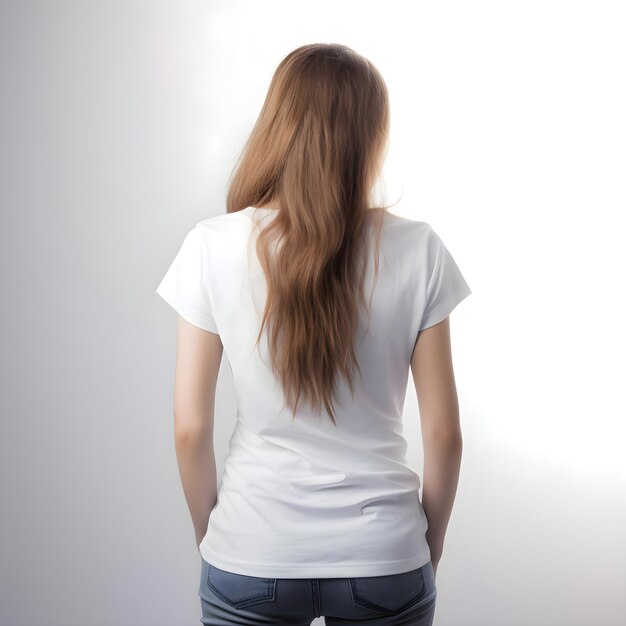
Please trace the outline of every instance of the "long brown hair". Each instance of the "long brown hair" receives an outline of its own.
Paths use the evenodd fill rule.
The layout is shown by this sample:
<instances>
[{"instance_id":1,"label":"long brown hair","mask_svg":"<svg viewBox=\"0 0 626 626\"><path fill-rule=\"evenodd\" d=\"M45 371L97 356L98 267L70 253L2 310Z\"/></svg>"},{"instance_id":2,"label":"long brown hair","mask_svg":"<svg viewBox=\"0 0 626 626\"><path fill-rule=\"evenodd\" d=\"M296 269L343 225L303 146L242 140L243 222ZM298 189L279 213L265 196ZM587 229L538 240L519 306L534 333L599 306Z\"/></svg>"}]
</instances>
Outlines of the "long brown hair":
<instances>
[{"instance_id":1,"label":"long brown hair","mask_svg":"<svg viewBox=\"0 0 626 626\"><path fill-rule=\"evenodd\" d=\"M386 207L370 207L371 191L386 151L389 126L388 94L384 80L372 63L345 45L318 43L301 46L289 53L276 68L262 110L238 160L227 193L227 213L274 204L274 219L258 234L256 251L267 280L268 294L257 344L267 323L272 371L277 373L294 419L300 395L317 411L323 405L336 427L333 403L338 374L344 375L353 394L353 369L362 374L353 349L358 327L359 303L363 303L369 224L374 215L378 216L378 236ZM279 243L273 260L268 250L275 239ZM378 275L378 252L375 256Z\"/></svg>"}]
</instances>

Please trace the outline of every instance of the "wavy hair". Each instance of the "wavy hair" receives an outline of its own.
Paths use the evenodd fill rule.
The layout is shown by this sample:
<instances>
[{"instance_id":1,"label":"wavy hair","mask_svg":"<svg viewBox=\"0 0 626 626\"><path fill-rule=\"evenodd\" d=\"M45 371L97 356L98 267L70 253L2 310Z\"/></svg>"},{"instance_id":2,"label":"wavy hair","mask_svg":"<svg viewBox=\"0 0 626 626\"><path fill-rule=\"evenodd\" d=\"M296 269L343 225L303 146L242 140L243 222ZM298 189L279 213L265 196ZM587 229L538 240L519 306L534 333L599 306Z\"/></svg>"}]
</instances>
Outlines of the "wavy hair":
<instances>
[{"instance_id":1,"label":"wavy hair","mask_svg":"<svg viewBox=\"0 0 626 626\"><path fill-rule=\"evenodd\" d=\"M267 324L271 368L280 381L294 420L300 397L318 412L323 405L335 426L334 400L339 376L344 376L354 396L353 373L361 374L354 347L358 328L360 305L365 303L364 288L370 226L378 216L378 236L387 207L371 207L371 192L387 151L389 123L388 92L383 78L370 61L343 44L314 43L294 49L277 65L263 107L232 173L227 194L227 213L250 207L271 207L274 218L257 236L256 252L267 279L268 294L256 346ZM377 235L376 272L377 278L379 239ZM275 254L269 254L273 242L277 242Z\"/></svg>"}]
</instances>

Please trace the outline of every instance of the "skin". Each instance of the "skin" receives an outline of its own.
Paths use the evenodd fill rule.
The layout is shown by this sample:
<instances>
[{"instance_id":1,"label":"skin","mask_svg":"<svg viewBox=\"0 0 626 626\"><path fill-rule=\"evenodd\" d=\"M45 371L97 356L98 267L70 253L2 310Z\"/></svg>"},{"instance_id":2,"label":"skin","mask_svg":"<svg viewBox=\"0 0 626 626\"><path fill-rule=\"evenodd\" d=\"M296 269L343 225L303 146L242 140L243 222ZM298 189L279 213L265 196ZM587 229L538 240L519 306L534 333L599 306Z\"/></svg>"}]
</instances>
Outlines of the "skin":
<instances>
[{"instance_id":1,"label":"skin","mask_svg":"<svg viewBox=\"0 0 626 626\"><path fill-rule=\"evenodd\" d=\"M223 348L219 335L194 326L179 315L174 396L174 429L176 453L184 493L191 516L196 538L196 545L199 545L207 530L209 516L217 501L217 477L213 442L215 393Z\"/></svg>"},{"instance_id":2,"label":"skin","mask_svg":"<svg viewBox=\"0 0 626 626\"><path fill-rule=\"evenodd\" d=\"M418 334L411 361L411 367L418 400L424 449L424 462L422 503L428 522L427 540L435 573L443 551L444 538L457 489L462 451L462 438L459 419L459 408L452 362L449 317ZM215 393L223 349L219 335L200 329L178 316L178 335L174 397L174 425L176 454L185 497L191 515L198 547L206 532L210 513L217 500L217 480L213 441Z\"/></svg>"},{"instance_id":3,"label":"skin","mask_svg":"<svg viewBox=\"0 0 626 626\"><path fill-rule=\"evenodd\" d=\"M418 335L411 361L411 368L419 406L424 454L424 462L422 503L428 522L426 537L431 553L431 558L435 574L443 551L444 538L456 494L462 455L462 437L459 415L459 407L452 360L449 317L441 322L422 331Z\"/></svg>"}]
</instances>

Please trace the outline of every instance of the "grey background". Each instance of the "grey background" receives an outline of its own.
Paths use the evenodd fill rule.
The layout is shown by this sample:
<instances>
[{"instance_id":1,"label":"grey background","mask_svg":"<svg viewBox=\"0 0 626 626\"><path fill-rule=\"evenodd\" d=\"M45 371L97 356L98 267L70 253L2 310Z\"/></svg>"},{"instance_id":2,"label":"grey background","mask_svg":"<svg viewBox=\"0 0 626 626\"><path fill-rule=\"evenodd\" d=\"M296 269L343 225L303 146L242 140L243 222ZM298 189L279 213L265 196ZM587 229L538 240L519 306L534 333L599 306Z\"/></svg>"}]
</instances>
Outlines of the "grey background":
<instances>
[{"instance_id":1,"label":"grey background","mask_svg":"<svg viewBox=\"0 0 626 626\"><path fill-rule=\"evenodd\" d=\"M626 469L624 465L624 350L623 233L625 152L624 9L620 2L324 3L319 2L0 2L0 164L2 316L0 623L4 625L174 625L199 623L199 557L177 470L171 423L176 314L153 292L189 229L201 218L223 213L227 177L262 104L275 65L294 47L312 41L343 42L370 57L386 78L392 101L392 142L379 189L396 212L432 223L447 243L474 292L452 316L453 346L464 436L464 456L458 493L439 570L436 625L606 625L626 622ZM216 451L220 475L236 407L228 366L222 363L216 411ZM422 457L415 393L410 384L404 413L412 461L421 475Z\"/></svg>"}]
</instances>

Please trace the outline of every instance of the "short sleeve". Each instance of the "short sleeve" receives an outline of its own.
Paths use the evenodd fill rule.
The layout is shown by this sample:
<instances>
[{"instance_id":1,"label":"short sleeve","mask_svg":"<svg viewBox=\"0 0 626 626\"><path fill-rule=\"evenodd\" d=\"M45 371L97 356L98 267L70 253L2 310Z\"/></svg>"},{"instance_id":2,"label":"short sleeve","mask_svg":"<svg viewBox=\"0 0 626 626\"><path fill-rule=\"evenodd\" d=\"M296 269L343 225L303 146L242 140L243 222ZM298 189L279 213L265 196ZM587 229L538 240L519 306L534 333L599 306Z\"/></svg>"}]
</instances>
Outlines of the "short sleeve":
<instances>
[{"instance_id":1,"label":"short sleeve","mask_svg":"<svg viewBox=\"0 0 626 626\"><path fill-rule=\"evenodd\" d=\"M206 247L201 230L196 226L186 236L178 252L157 288L156 292L182 316L185 320L202 329L219 334L214 317L207 284L208 261Z\"/></svg>"},{"instance_id":2,"label":"short sleeve","mask_svg":"<svg viewBox=\"0 0 626 626\"><path fill-rule=\"evenodd\" d=\"M436 324L446 319L456 306L465 298L472 293L470 288L451 254L437 233L431 228L428 246L428 257L431 269L431 273L427 291L427 300L420 325L420 331Z\"/></svg>"}]
</instances>

